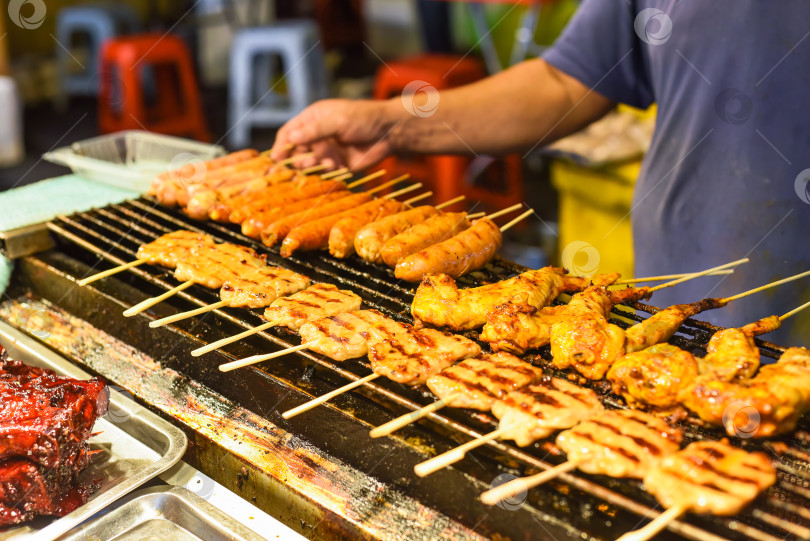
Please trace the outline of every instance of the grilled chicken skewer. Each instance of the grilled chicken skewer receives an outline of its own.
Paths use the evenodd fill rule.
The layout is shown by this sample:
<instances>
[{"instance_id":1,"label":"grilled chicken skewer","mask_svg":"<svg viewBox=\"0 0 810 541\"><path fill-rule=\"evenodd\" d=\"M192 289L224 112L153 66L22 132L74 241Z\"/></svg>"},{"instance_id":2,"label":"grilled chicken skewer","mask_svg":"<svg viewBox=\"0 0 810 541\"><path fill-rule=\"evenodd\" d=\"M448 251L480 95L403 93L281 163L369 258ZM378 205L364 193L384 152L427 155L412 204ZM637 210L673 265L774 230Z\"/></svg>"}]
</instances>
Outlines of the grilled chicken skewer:
<instances>
[{"instance_id":1,"label":"grilled chicken skewer","mask_svg":"<svg viewBox=\"0 0 810 541\"><path fill-rule=\"evenodd\" d=\"M414 468L417 475L423 477L463 459L467 452L488 442L497 439L512 439L520 446L526 446L539 439L545 438L557 431L569 428L594 415L601 413L604 409L596 394L592 390L580 387L563 379L543 375L539 382L510 393L493 404L492 412L499 420L499 426L497 430L419 464Z\"/></svg>"},{"instance_id":2,"label":"grilled chicken skewer","mask_svg":"<svg viewBox=\"0 0 810 541\"><path fill-rule=\"evenodd\" d=\"M362 302L361 298L350 291L338 289L335 285L321 283L312 285L308 288L286 297L278 298L265 309L264 318L269 321L259 326L229 338L223 339L192 351L192 355L196 357L219 348L233 342L275 326L285 326L292 330L297 331L308 321L359 309Z\"/></svg>"},{"instance_id":3,"label":"grilled chicken skewer","mask_svg":"<svg viewBox=\"0 0 810 541\"><path fill-rule=\"evenodd\" d=\"M508 353L501 352L492 354L485 354L478 357L466 359L428 378L426 383L428 388L441 400L419 410L402 416L371 431L370 435L375 438L387 435L445 406L489 411L495 400L502 398L508 393L538 381L542 374L542 370Z\"/></svg>"},{"instance_id":4,"label":"grilled chicken skewer","mask_svg":"<svg viewBox=\"0 0 810 541\"><path fill-rule=\"evenodd\" d=\"M555 444L569 456L566 462L530 477L514 479L482 494L481 501L487 505L493 505L539 485L563 473L576 468L590 474L599 474L617 478L641 478L665 456L678 451L682 436L679 430L668 426L664 421L654 416L634 410L612 410L593 417L558 435Z\"/></svg>"},{"instance_id":5,"label":"grilled chicken skewer","mask_svg":"<svg viewBox=\"0 0 810 541\"><path fill-rule=\"evenodd\" d=\"M700 441L692 443L682 450L665 457L648 471L644 477L645 487L667 510L642 529L623 535L619 541L644 541L649 540L679 516L688 511L724 516L730 516L738 513L764 490L776 482L776 472L766 454L760 452L750 453L731 446L725 441Z\"/></svg>"},{"instance_id":6,"label":"grilled chicken skewer","mask_svg":"<svg viewBox=\"0 0 810 541\"><path fill-rule=\"evenodd\" d=\"M78 281L79 286L83 286L100 279L134 267L141 264L147 263L159 265L170 268L175 268L178 262L196 253L200 250L215 246L215 241L210 235L184 230L179 230L162 235L152 242L141 245L136 254L136 260L96 274Z\"/></svg>"}]
</instances>

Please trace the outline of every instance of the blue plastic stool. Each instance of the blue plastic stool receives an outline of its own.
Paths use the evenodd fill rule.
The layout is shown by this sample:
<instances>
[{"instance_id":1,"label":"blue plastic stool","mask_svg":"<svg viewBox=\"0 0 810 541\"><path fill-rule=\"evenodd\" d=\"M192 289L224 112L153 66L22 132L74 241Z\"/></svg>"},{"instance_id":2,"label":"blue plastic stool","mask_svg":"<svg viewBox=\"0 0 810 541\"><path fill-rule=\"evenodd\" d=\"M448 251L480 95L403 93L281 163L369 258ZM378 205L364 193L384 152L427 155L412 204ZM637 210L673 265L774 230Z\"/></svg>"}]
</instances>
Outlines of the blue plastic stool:
<instances>
[{"instance_id":1,"label":"blue plastic stool","mask_svg":"<svg viewBox=\"0 0 810 541\"><path fill-rule=\"evenodd\" d=\"M314 101L327 97L328 90L323 52L316 24L309 20L292 20L264 27L242 29L236 33L230 55L228 122L229 126L228 143L233 148L242 148L249 145L251 127L279 127ZM284 94L276 92L269 85L274 75L273 56L280 56L288 93Z\"/></svg>"},{"instance_id":2,"label":"blue plastic stool","mask_svg":"<svg viewBox=\"0 0 810 541\"><path fill-rule=\"evenodd\" d=\"M136 13L129 5L122 5L73 7L60 9L57 16L57 40L61 46L56 47L56 58L59 87L55 100L57 106L62 109L66 108L68 95L97 95L100 85L99 56L101 47L105 41L118 35L137 32L141 27ZM85 63L84 70L80 73L71 73L70 66L76 62L71 39L77 34L87 34L90 39L90 48Z\"/></svg>"}]
</instances>

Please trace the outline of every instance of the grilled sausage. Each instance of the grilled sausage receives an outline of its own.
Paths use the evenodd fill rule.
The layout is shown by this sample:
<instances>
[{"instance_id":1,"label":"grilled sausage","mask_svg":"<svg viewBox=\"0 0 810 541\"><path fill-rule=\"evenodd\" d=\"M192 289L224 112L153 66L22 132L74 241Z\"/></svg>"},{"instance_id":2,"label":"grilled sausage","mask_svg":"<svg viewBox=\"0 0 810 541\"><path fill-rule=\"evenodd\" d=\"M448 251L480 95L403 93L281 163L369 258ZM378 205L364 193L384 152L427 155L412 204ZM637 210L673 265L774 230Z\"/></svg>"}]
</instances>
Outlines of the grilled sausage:
<instances>
[{"instance_id":1,"label":"grilled sausage","mask_svg":"<svg viewBox=\"0 0 810 541\"><path fill-rule=\"evenodd\" d=\"M283 183L279 189L271 190L266 190L258 194L252 193L246 194L230 205L231 210L229 216L229 222L240 224L254 213L269 209L279 205L279 194L283 193L285 197L288 195L293 195L294 191L304 187L304 186L320 184L322 180L319 176L313 175L299 177L301 178L292 183ZM329 181L331 186L343 187L342 181ZM296 196L295 201L300 200L300 197Z\"/></svg>"},{"instance_id":2,"label":"grilled sausage","mask_svg":"<svg viewBox=\"0 0 810 541\"><path fill-rule=\"evenodd\" d=\"M347 258L355 252L355 242L358 231L363 227L378 220L401 212L405 207L401 202L390 200L382 200L377 208L370 207L363 212L358 212L350 216L341 219L333 226L329 233L328 244L330 254L339 258Z\"/></svg>"},{"instance_id":3,"label":"grilled sausage","mask_svg":"<svg viewBox=\"0 0 810 541\"><path fill-rule=\"evenodd\" d=\"M241 230L243 234L251 238L260 238L262 231L275 221L296 213L300 212L352 195L352 192L345 190L337 190L330 193L305 199L292 203L256 213L241 223Z\"/></svg>"},{"instance_id":4,"label":"grilled sausage","mask_svg":"<svg viewBox=\"0 0 810 541\"><path fill-rule=\"evenodd\" d=\"M265 174L273 167L273 162L270 158L260 156L209 172L206 171L201 179L194 178L190 182L182 182L176 187L174 195L177 204L183 207L187 205L190 199L197 191L210 188L218 188L245 178L259 176ZM158 197L162 197L159 192Z\"/></svg>"},{"instance_id":5,"label":"grilled sausage","mask_svg":"<svg viewBox=\"0 0 810 541\"><path fill-rule=\"evenodd\" d=\"M208 218L212 208L219 202L224 202L223 191L236 189L243 190L246 186L259 184L267 186L267 179L277 176L277 171L265 175L263 168L237 172L228 179L229 183L219 189L206 185L197 185L188 187L189 200L184 209L186 214L194 219L203 220ZM282 178L292 178L286 175Z\"/></svg>"},{"instance_id":6,"label":"grilled sausage","mask_svg":"<svg viewBox=\"0 0 810 541\"><path fill-rule=\"evenodd\" d=\"M262 242L268 246L273 246L284 239L291 231L294 228L310 221L352 209L371 200L371 196L365 193L358 193L333 201L329 203L290 215L274 222L263 231L261 235Z\"/></svg>"},{"instance_id":7,"label":"grilled sausage","mask_svg":"<svg viewBox=\"0 0 810 541\"><path fill-rule=\"evenodd\" d=\"M439 213L434 207L425 205L386 217L363 226L357 233L355 240L355 250L364 260L376 263L382 262L382 249L385 242L413 226Z\"/></svg>"},{"instance_id":8,"label":"grilled sausage","mask_svg":"<svg viewBox=\"0 0 810 541\"><path fill-rule=\"evenodd\" d=\"M483 266L493 257L500 247L502 242L502 235L497 225L489 219L483 218L475 221L470 228L443 242L439 243L407 257L397 264L395 270L396 278L412 282L419 282L425 274L440 272L454 277L458 277Z\"/></svg>"},{"instance_id":9,"label":"grilled sausage","mask_svg":"<svg viewBox=\"0 0 810 541\"><path fill-rule=\"evenodd\" d=\"M389 266L393 268L403 259L428 247L446 240L468 228L470 224L466 217L466 213L446 213L433 216L388 240L383 246L381 253L382 260Z\"/></svg>"},{"instance_id":10,"label":"grilled sausage","mask_svg":"<svg viewBox=\"0 0 810 541\"><path fill-rule=\"evenodd\" d=\"M348 206L341 212L330 214L297 226L290 230L284 239L280 253L284 257L288 257L297 250L314 250L327 248L331 229L339 221L344 218L364 214L371 209L375 211L379 208L382 202L375 199L359 205Z\"/></svg>"},{"instance_id":11,"label":"grilled sausage","mask_svg":"<svg viewBox=\"0 0 810 541\"><path fill-rule=\"evenodd\" d=\"M175 170L167 171L158 175L152 180L148 194L156 197L163 183L168 183L177 184L182 183L183 179L187 179L195 177L199 169L199 164L195 163L187 163L180 168ZM204 171L212 171L238 163L258 156L258 151L254 149L245 149L217 158L203 162Z\"/></svg>"}]
</instances>

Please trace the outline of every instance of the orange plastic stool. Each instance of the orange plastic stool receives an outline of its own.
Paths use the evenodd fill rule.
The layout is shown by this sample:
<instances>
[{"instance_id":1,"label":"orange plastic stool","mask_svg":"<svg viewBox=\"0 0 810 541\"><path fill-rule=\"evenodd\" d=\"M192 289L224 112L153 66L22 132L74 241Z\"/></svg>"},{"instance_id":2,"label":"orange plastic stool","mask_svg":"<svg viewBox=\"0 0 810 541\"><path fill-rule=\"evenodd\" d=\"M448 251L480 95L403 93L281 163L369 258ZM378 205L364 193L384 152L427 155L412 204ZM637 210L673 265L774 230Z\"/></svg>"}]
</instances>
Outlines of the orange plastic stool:
<instances>
[{"instance_id":1,"label":"orange plastic stool","mask_svg":"<svg viewBox=\"0 0 810 541\"><path fill-rule=\"evenodd\" d=\"M494 161L474 179L470 178L470 166L474 160L468 157L455 155L419 156L398 156L386 158L381 165L392 177L408 173L413 178L422 182L434 192L433 201L442 202L462 194L470 200L479 201L489 208L500 208L524 201L521 158L517 155L511 155ZM374 95L375 99L386 99L402 94L410 84L425 90L424 82L438 90L471 83L486 76L482 63L475 58L450 55L424 54L392 62L379 68L376 77ZM416 110L413 114L429 116L433 112Z\"/></svg>"},{"instance_id":2,"label":"orange plastic stool","mask_svg":"<svg viewBox=\"0 0 810 541\"><path fill-rule=\"evenodd\" d=\"M133 129L143 129L159 133L192 137L201 141L210 141L211 137L206 127L201 100L190 53L182 40L175 35L142 34L107 40L102 49L101 60L101 82L99 92L99 128L102 133ZM155 89L153 103L148 103L145 89L144 70L148 66L153 76Z\"/></svg>"}]
</instances>

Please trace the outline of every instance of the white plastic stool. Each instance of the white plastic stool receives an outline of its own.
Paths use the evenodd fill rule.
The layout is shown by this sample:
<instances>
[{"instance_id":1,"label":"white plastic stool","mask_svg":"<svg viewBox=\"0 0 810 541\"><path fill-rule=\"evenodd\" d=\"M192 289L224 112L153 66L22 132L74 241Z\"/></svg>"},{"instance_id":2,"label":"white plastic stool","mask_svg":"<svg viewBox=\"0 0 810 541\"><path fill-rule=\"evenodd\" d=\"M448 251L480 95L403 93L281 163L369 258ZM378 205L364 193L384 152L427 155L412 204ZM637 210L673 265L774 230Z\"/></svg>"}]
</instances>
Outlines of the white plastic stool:
<instances>
[{"instance_id":1,"label":"white plastic stool","mask_svg":"<svg viewBox=\"0 0 810 541\"><path fill-rule=\"evenodd\" d=\"M59 90L56 97L56 103L61 108L67 107L67 95L97 95L100 84L99 63L99 55L103 42L118 35L139 31L139 23L137 15L131 7L125 4L116 5L92 7L72 7L59 10L57 18L57 39L60 46L56 47L57 70L59 82ZM70 66L76 62L75 53L72 49L72 38L79 33L87 34L90 39L90 48L84 63L84 70L80 73L71 73Z\"/></svg>"},{"instance_id":2,"label":"white plastic stool","mask_svg":"<svg viewBox=\"0 0 810 541\"><path fill-rule=\"evenodd\" d=\"M228 143L233 148L241 148L250 145L250 129L255 126L266 127L279 127L314 101L327 97L328 92L323 51L315 23L309 20L294 20L263 27L242 29L235 34L230 56L228 125L229 123ZM280 56L288 93L282 95L268 86L273 77L273 55Z\"/></svg>"},{"instance_id":3,"label":"white plastic stool","mask_svg":"<svg viewBox=\"0 0 810 541\"><path fill-rule=\"evenodd\" d=\"M0 125L0 167L12 166L18 164L24 157L23 135L22 128L22 107L14 80L7 76L0 76L0 118L5 119Z\"/></svg>"}]
</instances>

